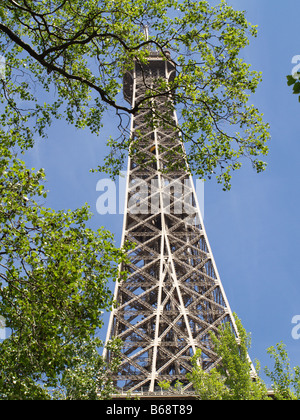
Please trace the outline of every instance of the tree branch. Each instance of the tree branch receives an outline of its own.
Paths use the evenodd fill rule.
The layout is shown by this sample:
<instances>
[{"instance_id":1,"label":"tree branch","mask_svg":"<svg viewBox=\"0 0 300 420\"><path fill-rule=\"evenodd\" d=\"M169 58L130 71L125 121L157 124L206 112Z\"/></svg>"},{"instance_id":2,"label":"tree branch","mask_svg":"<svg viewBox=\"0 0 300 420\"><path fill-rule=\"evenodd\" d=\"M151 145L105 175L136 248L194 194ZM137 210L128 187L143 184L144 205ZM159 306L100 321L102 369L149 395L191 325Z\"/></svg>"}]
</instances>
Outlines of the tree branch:
<instances>
[{"instance_id":1,"label":"tree branch","mask_svg":"<svg viewBox=\"0 0 300 420\"><path fill-rule=\"evenodd\" d=\"M137 110L135 106L134 110L127 107L117 105L113 99L109 98L105 90L96 85L89 80L83 77L75 75L69 73L65 70L49 62L44 59L43 54L38 54L31 46L27 44L17 35L7 27L0 22L0 31L4 32L10 39L29 53L29 55L39 62L43 66L50 71L54 71L60 74L70 80L78 81L88 86L97 92L98 92L101 98L104 102L118 110L124 111L128 113L132 113Z\"/></svg>"}]
</instances>

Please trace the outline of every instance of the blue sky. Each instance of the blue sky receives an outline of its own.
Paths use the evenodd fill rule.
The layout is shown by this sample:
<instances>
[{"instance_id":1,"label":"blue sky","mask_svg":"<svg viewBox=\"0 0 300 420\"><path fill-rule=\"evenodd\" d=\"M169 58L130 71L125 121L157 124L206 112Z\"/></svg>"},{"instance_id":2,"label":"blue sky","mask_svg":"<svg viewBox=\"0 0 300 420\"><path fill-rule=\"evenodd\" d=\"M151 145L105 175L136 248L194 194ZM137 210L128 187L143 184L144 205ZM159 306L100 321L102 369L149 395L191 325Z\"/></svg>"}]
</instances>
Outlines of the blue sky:
<instances>
[{"instance_id":1,"label":"blue sky","mask_svg":"<svg viewBox=\"0 0 300 420\"><path fill-rule=\"evenodd\" d=\"M247 330L252 333L251 359L260 359L262 366L269 364L266 348L282 340L287 346L292 364L300 366L300 341L292 338L292 318L300 313L300 234L299 211L300 204L299 171L300 140L299 135L300 103L286 84L286 76L293 71L292 57L300 54L300 40L299 29L300 3L295 0L230 0L229 4L240 10L246 10L247 19L258 26L259 34L243 52L244 59L252 64L253 70L263 71L263 82L251 100L265 115L265 120L270 123L272 139L269 145L268 168L263 174L256 175L248 161L233 177L231 192L224 192L213 180L205 183L205 225L216 262L232 310L238 314ZM88 131L77 131L61 122L55 123L49 133L49 139L37 143L36 147L25 155L28 165L36 168L45 167L49 196L44 204L58 209L80 207L87 201L94 213L90 224L94 229L103 225L115 234L116 244L120 244L122 225L122 215L99 216L96 211L96 201L100 194L96 190L97 181L102 177L98 174L92 174L88 171L101 163L104 155L104 143L108 136L114 132L114 114L112 110L106 117L106 124L100 137L92 137ZM102 334L105 338L105 327Z\"/></svg>"}]
</instances>

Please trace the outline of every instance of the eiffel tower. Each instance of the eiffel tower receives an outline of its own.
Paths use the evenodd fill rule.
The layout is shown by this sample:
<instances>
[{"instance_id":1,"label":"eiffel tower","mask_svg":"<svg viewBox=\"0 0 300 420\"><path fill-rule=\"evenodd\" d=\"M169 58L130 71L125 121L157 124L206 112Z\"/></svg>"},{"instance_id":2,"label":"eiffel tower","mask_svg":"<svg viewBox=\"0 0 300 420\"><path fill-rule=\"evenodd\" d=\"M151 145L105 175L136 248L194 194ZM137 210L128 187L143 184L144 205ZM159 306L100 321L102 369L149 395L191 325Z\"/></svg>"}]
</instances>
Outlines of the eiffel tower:
<instances>
[{"instance_id":1,"label":"eiffel tower","mask_svg":"<svg viewBox=\"0 0 300 420\"><path fill-rule=\"evenodd\" d=\"M130 263L120 269L129 271L128 279L115 285L115 306L111 312L106 341L118 336L123 342L120 370L113 378L115 385L126 392L155 392L160 381L168 381L174 385L178 380L185 391L193 389L186 377L187 373L192 372L191 358L199 348L202 352L201 361L204 370L208 371L220 363L211 343L210 332L216 332L219 325L230 321L236 332L235 322L221 282L205 230L198 203L192 178L188 169L182 141L179 131L172 93L152 95L152 100L146 100L149 91L155 92L156 87L163 83L168 87L174 82L176 67L167 50L163 53L151 51L147 64L134 63L134 69L124 74L124 97L133 107L138 103L142 104L131 120L131 149L128 162L126 201L122 242L129 241L135 245L128 253ZM164 122L156 125L150 123L158 114ZM105 350L104 356L109 361L113 354Z\"/></svg>"}]
</instances>

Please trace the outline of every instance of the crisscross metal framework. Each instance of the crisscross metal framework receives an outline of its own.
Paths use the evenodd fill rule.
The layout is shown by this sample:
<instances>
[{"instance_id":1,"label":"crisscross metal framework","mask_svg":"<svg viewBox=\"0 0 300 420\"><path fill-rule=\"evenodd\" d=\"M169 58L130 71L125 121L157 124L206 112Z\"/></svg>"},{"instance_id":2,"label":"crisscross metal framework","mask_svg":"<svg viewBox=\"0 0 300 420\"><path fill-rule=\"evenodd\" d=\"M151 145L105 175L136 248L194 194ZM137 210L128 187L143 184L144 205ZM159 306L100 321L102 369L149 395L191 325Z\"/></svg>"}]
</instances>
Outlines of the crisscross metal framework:
<instances>
[{"instance_id":1,"label":"crisscross metal framework","mask_svg":"<svg viewBox=\"0 0 300 420\"><path fill-rule=\"evenodd\" d=\"M192 371L191 358L199 347L202 351L202 366L207 372L221 362L214 351L209 332L217 332L218 325L230 321L236 332L235 322L223 289L201 216L192 178L189 173L181 137L176 127L177 119L171 92L166 95L159 95L133 116L131 122L131 139L133 144L128 163L126 199L122 243L128 240L136 245L129 252L130 264L120 268L129 271L128 279L115 285L115 297L116 305L111 312L107 336L107 341L114 337L122 339L123 345L119 372L113 378L117 387L124 391L135 392L143 391L154 392L159 381L181 382L186 391L192 387L185 375ZM175 66L167 53L151 52L148 65L134 64L134 70L124 75L124 96L134 106L136 102L146 97L148 89L163 81L171 82L175 75ZM151 112L166 116L166 123L156 127L148 123ZM171 160L174 164L173 169L163 172ZM104 355L109 361L112 356L106 349Z\"/></svg>"}]
</instances>

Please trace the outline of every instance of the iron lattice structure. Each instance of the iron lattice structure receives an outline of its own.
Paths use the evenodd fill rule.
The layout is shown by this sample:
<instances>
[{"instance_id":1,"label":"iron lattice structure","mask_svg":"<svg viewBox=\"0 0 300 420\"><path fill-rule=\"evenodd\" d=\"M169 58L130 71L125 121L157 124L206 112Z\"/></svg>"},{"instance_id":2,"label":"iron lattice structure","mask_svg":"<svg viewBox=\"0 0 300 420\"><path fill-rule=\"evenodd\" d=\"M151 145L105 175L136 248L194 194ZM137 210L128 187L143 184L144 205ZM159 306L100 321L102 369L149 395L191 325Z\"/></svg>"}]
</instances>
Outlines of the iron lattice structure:
<instances>
[{"instance_id":1,"label":"iron lattice structure","mask_svg":"<svg viewBox=\"0 0 300 420\"><path fill-rule=\"evenodd\" d=\"M202 351L202 366L207 372L221 362L213 349L209 333L217 331L218 325L230 321L236 331L234 319L224 292L205 230L195 192L194 185L187 166L181 137L176 129L177 119L171 94L158 96L132 116L131 125L132 148L128 163L126 201L122 243L129 241L136 245L129 253L130 265L120 268L129 271L128 279L115 285L116 306L111 312L107 336L107 341L116 336L123 340L122 359L119 373L113 377L117 387L130 392L146 391L154 392L159 381L181 382L186 390L192 388L185 375L192 371L191 358L199 347ZM139 65L136 61L133 72L127 72L124 77L124 97L134 106L136 102L144 99L147 91L159 83L174 80L176 69L168 54L163 58L161 53L151 52L148 65ZM165 116L166 123L155 127L148 122L152 112ZM173 169L165 173L164 170L173 159ZM112 355L105 349L105 357L109 360Z\"/></svg>"}]
</instances>

